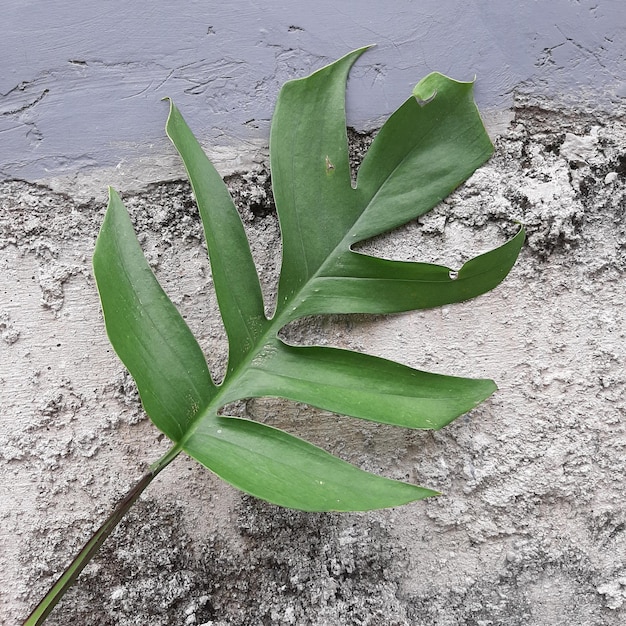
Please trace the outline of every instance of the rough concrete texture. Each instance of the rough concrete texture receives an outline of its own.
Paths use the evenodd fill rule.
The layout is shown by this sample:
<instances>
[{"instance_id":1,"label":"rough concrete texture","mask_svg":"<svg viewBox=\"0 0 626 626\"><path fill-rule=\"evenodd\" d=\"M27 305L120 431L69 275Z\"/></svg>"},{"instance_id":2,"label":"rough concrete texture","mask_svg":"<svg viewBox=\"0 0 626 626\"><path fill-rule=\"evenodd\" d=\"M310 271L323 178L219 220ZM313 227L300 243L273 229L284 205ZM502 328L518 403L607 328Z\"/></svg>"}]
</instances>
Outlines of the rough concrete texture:
<instances>
[{"instance_id":1,"label":"rough concrete texture","mask_svg":"<svg viewBox=\"0 0 626 626\"><path fill-rule=\"evenodd\" d=\"M391 317L341 316L308 320L286 330L291 339L355 348L432 371L495 378L501 389L489 400L439 433L415 432L338 417L303 406L265 398L240 405L240 413L290 430L367 469L441 490L443 496L392 510L359 514L308 514L275 508L234 491L190 459L181 458L159 476L52 615L49 624L190 625L536 625L619 626L626 619L626 434L624 429L626 336L623 277L626 266L626 122L618 115L583 114L552 107L548 102L519 99L510 123L496 142L496 155L469 182L429 215L367 245L394 258L443 262L453 267L514 233L516 219L528 228L528 242L513 273L496 291L464 304ZM0 389L3 409L0 426L0 622L16 624L129 487L168 445L141 412L135 388L106 340L89 260L104 210L104 196L66 195L19 180L0 185ZM215 304L198 217L186 182L161 183L125 197L150 262L201 343L215 372L223 369L226 347ZM228 178L248 230L268 299L272 297L279 262L279 235L265 168ZM355 161L368 138L355 136Z\"/></svg>"}]
</instances>

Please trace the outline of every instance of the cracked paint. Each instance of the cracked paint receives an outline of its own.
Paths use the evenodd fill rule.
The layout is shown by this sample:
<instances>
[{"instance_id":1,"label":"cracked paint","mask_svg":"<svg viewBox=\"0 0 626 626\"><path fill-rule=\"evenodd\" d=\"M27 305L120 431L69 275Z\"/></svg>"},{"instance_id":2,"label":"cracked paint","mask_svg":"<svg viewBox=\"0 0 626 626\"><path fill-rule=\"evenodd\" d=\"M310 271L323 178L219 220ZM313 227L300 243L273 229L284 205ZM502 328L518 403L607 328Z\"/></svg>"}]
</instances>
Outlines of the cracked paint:
<instances>
[{"instance_id":1,"label":"cracked paint","mask_svg":"<svg viewBox=\"0 0 626 626\"><path fill-rule=\"evenodd\" d=\"M49 92L47 88L43 89L40 94L33 98L29 93L29 87L34 83L28 82L23 82L18 85L5 94L0 95L0 115L6 116L17 115L35 106L42 101ZM30 96L27 102L23 103L19 101L23 99L22 94Z\"/></svg>"}]
</instances>

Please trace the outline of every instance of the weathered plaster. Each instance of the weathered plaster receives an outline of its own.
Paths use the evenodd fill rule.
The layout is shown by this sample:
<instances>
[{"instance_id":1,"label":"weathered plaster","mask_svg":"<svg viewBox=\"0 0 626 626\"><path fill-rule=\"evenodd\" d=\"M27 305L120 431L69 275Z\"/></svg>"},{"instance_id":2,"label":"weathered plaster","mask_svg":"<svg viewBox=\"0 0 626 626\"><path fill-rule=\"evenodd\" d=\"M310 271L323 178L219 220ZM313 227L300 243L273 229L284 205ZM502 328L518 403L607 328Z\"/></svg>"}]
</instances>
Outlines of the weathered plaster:
<instances>
[{"instance_id":1,"label":"weathered plaster","mask_svg":"<svg viewBox=\"0 0 626 626\"><path fill-rule=\"evenodd\" d=\"M293 431L368 469L440 489L443 497L393 510L353 515L310 515L281 510L236 493L190 460L180 459L159 478L58 609L50 623L235 625L344 624L446 625L479 624L621 626L626 612L625 360L624 298L626 177L625 160L626 126L618 119L521 106L497 144L496 157L431 215L371 244L378 252L400 258L445 262L453 267L514 232L516 218L528 226L528 244L508 280L495 291L466 304L393 317L337 316L291 327L291 339L356 348L437 372L494 377L501 389L492 399L439 433L419 433L366 423L275 400L255 400L239 407L243 414ZM1 482L0 584L5 622L14 623L36 599L110 507L167 445L142 414L133 386L106 341L88 261L104 208L102 201L81 202L20 181L1 185L2 297L0 378L4 392L0 450ZM126 198L149 258L201 343L215 372L224 367L225 345L212 294L199 223L187 185L168 182ZM278 232L264 169L231 179L265 284L270 298L277 272Z\"/></svg>"}]
</instances>

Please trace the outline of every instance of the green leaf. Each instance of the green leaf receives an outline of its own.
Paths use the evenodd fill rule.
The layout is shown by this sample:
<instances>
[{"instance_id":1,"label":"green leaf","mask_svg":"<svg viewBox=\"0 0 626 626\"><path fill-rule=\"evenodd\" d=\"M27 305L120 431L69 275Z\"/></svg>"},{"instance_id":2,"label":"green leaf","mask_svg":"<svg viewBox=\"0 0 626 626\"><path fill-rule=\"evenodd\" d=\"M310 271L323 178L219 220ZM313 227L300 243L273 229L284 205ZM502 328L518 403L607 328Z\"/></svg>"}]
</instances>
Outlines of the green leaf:
<instances>
[{"instance_id":1,"label":"green leaf","mask_svg":"<svg viewBox=\"0 0 626 626\"><path fill-rule=\"evenodd\" d=\"M434 72L416 86L414 93L385 123L369 149L358 172L356 190L351 187L345 124L345 80L351 66L364 49L354 52L307 78L288 82L282 89L274 116L270 143L274 193L283 237L283 265L279 289L278 310L295 300L298 307L293 318L317 311L331 312L315 306L303 307L303 300L323 300L322 281L310 279L342 276L364 278L370 275L388 278L396 267L350 253L351 245L402 224L427 212L450 193L492 154L493 148L472 98L472 83L461 83ZM330 291L340 292L349 282L349 295L341 312L389 312L423 307L407 305L390 308L386 290L380 295L378 307L372 307L371 289L381 285L345 280ZM356 306L358 300L369 302L363 309ZM392 271L384 272L384 264Z\"/></svg>"},{"instance_id":2,"label":"green leaf","mask_svg":"<svg viewBox=\"0 0 626 626\"><path fill-rule=\"evenodd\" d=\"M185 451L238 489L276 504L306 511L354 511L396 506L438 494L437 492L409 484L376 476L361 470L302 440L275 428L245 419L221 417L216 423L205 419L185 444Z\"/></svg>"},{"instance_id":3,"label":"green leaf","mask_svg":"<svg viewBox=\"0 0 626 626\"><path fill-rule=\"evenodd\" d=\"M456 378L419 371L395 362L355 352L325 347L303 347L289 346L278 339L264 347L250 365L240 382L242 393L249 397L276 396L307 403L323 409L356 417L410 428L439 429L459 415L472 409L496 390L495 384L489 380Z\"/></svg>"},{"instance_id":4,"label":"green leaf","mask_svg":"<svg viewBox=\"0 0 626 626\"><path fill-rule=\"evenodd\" d=\"M287 82L281 90L273 117L270 139L270 154L273 191L282 231L283 261L279 285L278 308L284 306L328 258L337 247L360 214L356 195L351 186L351 182L345 118L345 87L348 73L353 63L367 48L361 48L306 78Z\"/></svg>"},{"instance_id":5,"label":"green leaf","mask_svg":"<svg viewBox=\"0 0 626 626\"><path fill-rule=\"evenodd\" d=\"M101 301L108 336L117 353L136 381L144 408L156 426L174 441L180 439L200 412L215 396L216 389L211 380L204 355L190 330L157 281L144 257L134 233L130 219L117 193L110 188L109 204L97 241L93 259L94 272Z\"/></svg>"},{"instance_id":6,"label":"green leaf","mask_svg":"<svg viewBox=\"0 0 626 626\"><path fill-rule=\"evenodd\" d=\"M325 274L317 276L311 282L311 292L297 310L299 315L309 315L329 313L393 313L411 310L425 309L470 299L493 289L505 278L514 264L524 241L524 231L520 230L516 236L501 246L469 261L457 272L447 267L425 263L393 261L348 251L341 255L329 271L338 275Z\"/></svg>"},{"instance_id":7,"label":"green leaf","mask_svg":"<svg viewBox=\"0 0 626 626\"><path fill-rule=\"evenodd\" d=\"M434 494L430 490L366 473L287 433L247 420L219 415L225 404L250 397L277 396L363 419L413 428L440 428L490 395L496 388L492 381L430 374L400 364L356 352L316 346L289 346L277 338L281 328L296 318L315 313L386 313L425 308L465 300L490 290L502 281L515 262L524 238L523 231L504 245L470 260L454 275L444 266L379 259L352 251L352 245L428 212L491 155L492 147L472 99L472 83L459 83L436 73L426 77L378 133L359 170L356 188L351 185L345 118L345 88L350 67L366 49L357 50L306 78L288 82L280 93L272 126L270 146L273 187L283 240L283 256L276 312L271 320L266 319L259 281L241 220L223 182L179 112L172 103L166 129L185 163L203 221L216 292L229 343L229 365L222 384L214 386L195 340L143 260L129 219L117 195L113 193L96 249L94 265L111 343L137 381L144 405L151 419L186 452L236 487L273 503L306 510L361 510L398 505Z\"/></svg>"},{"instance_id":8,"label":"green leaf","mask_svg":"<svg viewBox=\"0 0 626 626\"><path fill-rule=\"evenodd\" d=\"M455 81L438 73L432 73L418 83L409 99L389 118L375 138L363 161L358 173L356 190L361 208L361 214L350 235L353 243L381 233L400 225L429 211L464 181L492 155L493 148L473 101L473 83Z\"/></svg>"},{"instance_id":9,"label":"green leaf","mask_svg":"<svg viewBox=\"0 0 626 626\"><path fill-rule=\"evenodd\" d=\"M166 131L182 157L189 176L203 222L216 294L229 341L229 371L235 369L259 340L267 326L260 284L242 223L225 184L205 154L174 104L170 101L170 113L167 120Z\"/></svg>"}]
</instances>

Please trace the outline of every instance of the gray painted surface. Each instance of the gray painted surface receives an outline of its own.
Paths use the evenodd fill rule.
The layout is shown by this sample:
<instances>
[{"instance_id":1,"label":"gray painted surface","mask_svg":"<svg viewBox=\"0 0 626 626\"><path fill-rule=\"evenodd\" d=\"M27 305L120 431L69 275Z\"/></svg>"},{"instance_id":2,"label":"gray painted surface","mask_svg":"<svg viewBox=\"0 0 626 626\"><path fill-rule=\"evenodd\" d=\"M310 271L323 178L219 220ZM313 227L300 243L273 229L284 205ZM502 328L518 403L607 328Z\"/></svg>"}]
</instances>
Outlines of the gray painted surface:
<instances>
[{"instance_id":1,"label":"gray painted surface","mask_svg":"<svg viewBox=\"0 0 626 626\"><path fill-rule=\"evenodd\" d=\"M0 59L0 176L7 178L44 179L92 168L156 162L172 152L162 131L168 108L159 98L173 96L195 131L227 160L246 144L262 145L267 139L269 122L279 86L287 79L302 76L357 47L373 43L379 45L360 60L353 72L348 99L349 123L365 129L396 108L422 76L435 69L464 81L478 75L477 100L481 109L508 109L517 90L610 109L626 94L623 82L625 6L621 0L586 1L558 0L528 1L401 0L350 2L319 0L290 7L288 2L243 0L234 4L163 0L147 3L107 0L93 5L80 0L40 1L5 0L0 8Z\"/></svg>"}]
</instances>

